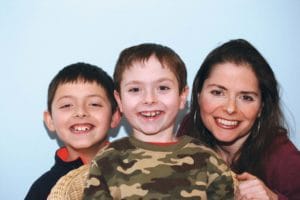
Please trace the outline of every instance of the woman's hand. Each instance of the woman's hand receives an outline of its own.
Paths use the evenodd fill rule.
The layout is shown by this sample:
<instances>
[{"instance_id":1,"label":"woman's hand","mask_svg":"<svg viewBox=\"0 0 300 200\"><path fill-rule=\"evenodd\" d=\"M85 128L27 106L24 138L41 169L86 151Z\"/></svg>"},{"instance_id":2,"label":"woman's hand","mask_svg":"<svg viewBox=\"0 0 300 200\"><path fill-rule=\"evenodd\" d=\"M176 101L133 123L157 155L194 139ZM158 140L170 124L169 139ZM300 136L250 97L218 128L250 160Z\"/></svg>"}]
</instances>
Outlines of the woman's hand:
<instances>
[{"instance_id":1,"label":"woman's hand","mask_svg":"<svg viewBox=\"0 0 300 200\"><path fill-rule=\"evenodd\" d=\"M277 200L278 196L265 185L261 180L249 173L245 172L241 174L236 176L237 179L239 183L235 197L236 200L248 200L252 199L259 200Z\"/></svg>"}]
</instances>

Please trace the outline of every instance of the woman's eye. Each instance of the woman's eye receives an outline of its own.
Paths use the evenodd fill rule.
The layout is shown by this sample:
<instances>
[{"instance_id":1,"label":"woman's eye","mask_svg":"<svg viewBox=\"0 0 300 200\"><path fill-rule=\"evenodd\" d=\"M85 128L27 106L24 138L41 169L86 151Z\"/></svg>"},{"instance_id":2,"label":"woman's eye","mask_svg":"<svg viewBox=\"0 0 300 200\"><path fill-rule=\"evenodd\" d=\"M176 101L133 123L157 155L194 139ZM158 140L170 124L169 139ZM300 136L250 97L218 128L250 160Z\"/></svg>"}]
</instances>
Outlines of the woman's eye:
<instances>
[{"instance_id":1,"label":"woman's eye","mask_svg":"<svg viewBox=\"0 0 300 200\"><path fill-rule=\"evenodd\" d=\"M223 94L224 93L220 90L213 90L210 92L212 95L219 96Z\"/></svg>"},{"instance_id":2,"label":"woman's eye","mask_svg":"<svg viewBox=\"0 0 300 200\"><path fill-rule=\"evenodd\" d=\"M255 99L251 96L247 95L242 95L241 98L243 100L248 101L252 101Z\"/></svg>"}]
</instances>

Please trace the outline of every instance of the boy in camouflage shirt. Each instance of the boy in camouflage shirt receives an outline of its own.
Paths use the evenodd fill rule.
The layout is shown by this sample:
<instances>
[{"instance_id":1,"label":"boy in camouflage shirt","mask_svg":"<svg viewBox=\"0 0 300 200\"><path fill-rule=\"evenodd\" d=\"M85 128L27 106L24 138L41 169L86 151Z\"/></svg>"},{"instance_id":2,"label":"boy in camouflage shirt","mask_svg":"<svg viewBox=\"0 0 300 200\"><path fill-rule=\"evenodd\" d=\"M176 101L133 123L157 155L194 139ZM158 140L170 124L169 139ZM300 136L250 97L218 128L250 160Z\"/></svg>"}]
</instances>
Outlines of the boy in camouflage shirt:
<instances>
[{"instance_id":1,"label":"boy in camouflage shirt","mask_svg":"<svg viewBox=\"0 0 300 200\"><path fill-rule=\"evenodd\" d=\"M210 149L206 147L199 141L188 136L176 137L174 130L175 123L178 111L184 108L188 92L186 81L187 74L185 65L179 56L170 48L156 44L141 44L126 49L122 51L117 62L114 74L114 80L116 84L115 96L121 111L132 127L132 135L110 143L100 151L92 162L84 193L84 199L207 199L211 200L218 199L233 199L234 194L233 181L230 170L223 161Z\"/></svg>"}]
</instances>

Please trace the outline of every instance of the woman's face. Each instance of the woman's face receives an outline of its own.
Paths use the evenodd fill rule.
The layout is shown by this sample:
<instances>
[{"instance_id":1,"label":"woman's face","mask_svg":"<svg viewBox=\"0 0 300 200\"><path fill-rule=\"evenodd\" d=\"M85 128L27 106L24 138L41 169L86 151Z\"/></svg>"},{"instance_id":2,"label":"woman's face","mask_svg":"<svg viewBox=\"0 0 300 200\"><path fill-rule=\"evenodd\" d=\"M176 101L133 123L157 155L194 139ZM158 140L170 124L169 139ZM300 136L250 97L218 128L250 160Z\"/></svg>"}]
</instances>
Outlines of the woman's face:
<instances>
[{"instance_id":1,"label":"woman's face","mask_svg":"<svg viewBox=\"0 0 300 200\"><path fill-rule=\"evenodd\" d=\"M200 107L200 115L205 126L214 136L219 142L231 144L242 145L248 136L250 132L249 132L256 119L260 114L262 106L261 99L261 92L258 85L258 81L255 74L249 66L245 64L241 64L237 65L233 63L225 62L214 66L208 78L204 82L203 87L198 96L198 103Z\"/></svg>"}]
</instances>

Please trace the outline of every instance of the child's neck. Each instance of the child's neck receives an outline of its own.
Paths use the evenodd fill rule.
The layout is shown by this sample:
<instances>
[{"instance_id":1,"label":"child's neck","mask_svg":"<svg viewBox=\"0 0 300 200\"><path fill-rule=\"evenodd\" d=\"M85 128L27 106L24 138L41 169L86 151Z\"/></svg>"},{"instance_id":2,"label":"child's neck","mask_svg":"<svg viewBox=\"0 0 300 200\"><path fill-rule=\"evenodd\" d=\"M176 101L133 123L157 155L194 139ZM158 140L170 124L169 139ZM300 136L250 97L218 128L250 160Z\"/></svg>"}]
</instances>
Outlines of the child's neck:
<instances>
[{"instance_id":1,"label":"child's neck","mask_svg":"<svg viewBox=\"0 0 300 200\"><path fill-rule=\"evenodd\" d=\"M133 133L133 136L137 139L144 142L155 143L173 143L178 141L178 138L172 133L168 134L162 133L164 134L156 134L150 135L138 133Z\"/></svg>"},{"instance_id":2,"label":"child's neck","mask_svg":"<svg viewBox=\"0 0 300 200\"><path fill-rule=\"evenodd\" d=\"M97 153L107 142L107 140L100 145L93 147L92 147L85 149L75 149L77 150L70 148L67 147L67 148L69 152L68 160L70 161L75 160L79 158L81 159L84 164L86 164L90 163Z\"/></svg>"}]
</instances>

